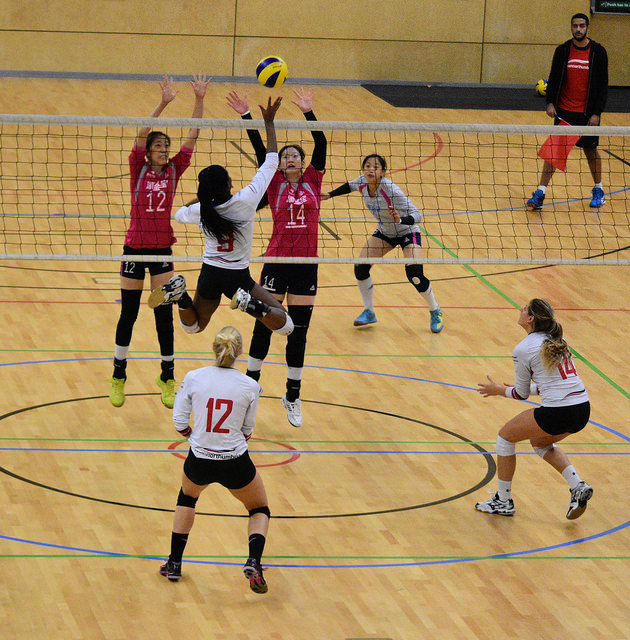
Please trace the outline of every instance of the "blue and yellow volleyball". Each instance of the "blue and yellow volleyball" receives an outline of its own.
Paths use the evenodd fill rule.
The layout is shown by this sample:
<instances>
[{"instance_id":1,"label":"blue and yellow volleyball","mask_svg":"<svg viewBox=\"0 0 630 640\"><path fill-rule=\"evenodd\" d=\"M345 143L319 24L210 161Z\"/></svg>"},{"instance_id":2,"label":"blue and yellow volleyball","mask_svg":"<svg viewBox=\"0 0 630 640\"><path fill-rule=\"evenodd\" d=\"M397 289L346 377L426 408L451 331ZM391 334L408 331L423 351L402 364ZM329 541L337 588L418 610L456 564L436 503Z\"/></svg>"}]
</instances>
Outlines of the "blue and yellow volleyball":
<instances>
[{"instance_id":1,"label":"blue and yellow volleyball","mask_svg":"<svg viewBox=\"0 0 630 640\"><path fill-rule=\"evenodd\" d=\"M539 79L535 87L536 93L541 96L546 96L547 88L547 80L543 79Z\"/></svg>"},{"instance_id":2,"label":"blue and yellow volleyball","mask_svg":"<svg viewBox=\"0 0 630 640\"><path fill-rule=\"evenodd\" d=\"M264 86L271 88L275 88L281 86L287 78L288 72L288 67L284 60L276 56L269 56L260 60L256 68L256 76L259 82Z\"/></svg>"}]
</instances>

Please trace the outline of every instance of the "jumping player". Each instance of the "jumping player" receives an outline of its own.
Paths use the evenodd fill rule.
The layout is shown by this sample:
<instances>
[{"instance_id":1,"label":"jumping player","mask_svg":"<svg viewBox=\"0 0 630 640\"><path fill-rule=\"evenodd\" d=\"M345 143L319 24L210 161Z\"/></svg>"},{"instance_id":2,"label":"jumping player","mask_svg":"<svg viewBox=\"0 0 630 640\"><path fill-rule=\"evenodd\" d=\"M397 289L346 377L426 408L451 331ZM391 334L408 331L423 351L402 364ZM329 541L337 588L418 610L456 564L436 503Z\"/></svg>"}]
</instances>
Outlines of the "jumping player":
<instances>
[{"instance_id":1,"label":"jumping player","mask_svg":"<svg viewBox=\"0 0 630 640\"><path fill-rule=\"evenodd\" d=\"M273 230L265 255L276 257L317 257L318 227L321 199L321 186L326 164L327 142L325 135L319 131L312 131L314 147L310 164L306 165L304 149L295 143L285 146L279 151L279 166L259 207L269 204L273 220ZM295 325L293 332L287 337L286 351L287 373L286 392L281 401L287 412L288 422L295 427L301 427L303 422L300 394L308 331L317 292L318 264L264 263L259 284L281 302L287 299L288 311ZM268 353L271 339L271 331L261 323L256 321L249 349L247 375L259 381L264 360ZM306 120L316 121L313 111L313 95L311 90L293 91L297 98L293 103L302 111ZM251 119L247 98L233 91L227 97L228 104L245 119ZM266 150L258 130L252 129L248 133L260 167L265 158Z\"/></svg>"},{"instance_id":2,"label":"jumping player","mask_svg":"<svg viewBox=\"0 0 630 640\"><path fill-rule=\"evenodd\" d=\"M131 257L121 264L121 311L116 330L114 354L114 369L109 397L113 406L120 407L124 404L127 360L133 329L138 314L146 270L150 273L152 289L161 286L173 276L172 246L176 241L170 221L174 196L180 176L189 167L199 130L191 128L180 150L173 158L169 157L171 141L168 135L159 131L150 132L150 127L140 129L129 157L131 192L131 220L125 239L124 254ZM175 396L174 365L174 341L172 307L155 308L155 322L162 359L161 372L156 381L161 390L161 398L164 405L172 409ZM210 80L202 76L195 76L191 84L196 98L192 118L202 118L205 93ZM177 94L171 78L164 76L160 83L162 98L150 117L158 117ZM164 262L135 262L132 255L164 255Z\"/></svg>"}]
</instances>

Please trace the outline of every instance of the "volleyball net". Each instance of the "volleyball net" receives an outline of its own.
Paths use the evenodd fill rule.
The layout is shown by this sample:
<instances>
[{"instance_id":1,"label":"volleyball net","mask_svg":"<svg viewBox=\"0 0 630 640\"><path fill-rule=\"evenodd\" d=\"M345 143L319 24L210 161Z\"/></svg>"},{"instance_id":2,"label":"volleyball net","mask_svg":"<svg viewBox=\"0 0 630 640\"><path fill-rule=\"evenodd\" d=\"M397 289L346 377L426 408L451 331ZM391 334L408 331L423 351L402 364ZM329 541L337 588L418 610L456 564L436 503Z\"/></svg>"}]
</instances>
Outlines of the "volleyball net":
<instances>
[{"instance_id":1,"label":"volleyball net","mask_svg":"<svg viewBox=\"0 0 630 640\"><path fill-rule=\"evenodd\" d=\"M630 264L630 220L629 209L630 127L598 127L606 204L599 209L590 207L592 180L586 158L579 148L570 151L565 171L555 171L541 212L528 210L524 204L537 187L543 162L537 154L550 135L559 135L558 126L471 125L458 124L276 121L278 144L297 143L305 149L307 163L313 148L311 129L324 131L328 141L327 169L322 188L324 193L360 175L362 158L376 152L388 162L387 176L400 186L423 215L421 227L424 262L474 264ZM192 126L201 129L191 166L180 180L173 209L195 197L197 172L209 164L225 165L237 190L249 183L256 170L256 161L245 128L264 128L262 121L79 117L68 116L0 115L0 259L121 260L130 209L130 181L128 157L139 128L147 125L170 135L172 157ZM397 248L382 259L361 258L361 250L377 223L357 192L321 202L318 258L295 258L295 262L346 263L409 262ZM199 227L172 222L178 241L172 251L178 262L200 262L205 241ZM273 228L268 206L257 213L251 262L292 260L262 258ZM593 128L572 127L571 134L593 134Z\"/></svg>"}]
</instances>

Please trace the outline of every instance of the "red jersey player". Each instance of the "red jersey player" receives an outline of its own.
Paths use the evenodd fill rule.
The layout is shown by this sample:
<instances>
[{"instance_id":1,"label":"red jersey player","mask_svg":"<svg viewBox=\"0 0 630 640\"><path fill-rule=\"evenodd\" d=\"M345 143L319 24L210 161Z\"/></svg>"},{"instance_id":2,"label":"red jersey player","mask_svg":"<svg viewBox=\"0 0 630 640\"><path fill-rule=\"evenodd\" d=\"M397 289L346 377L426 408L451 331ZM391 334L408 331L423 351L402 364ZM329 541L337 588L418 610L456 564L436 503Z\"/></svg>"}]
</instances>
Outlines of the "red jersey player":
<instances>
[{"instance_id":1,"label":"red jersey player","mask_svg":"<svg viewBox=\"0 0 630 640\"><path fill-rule=\"evenodd\" d=\"M259 208L269 203L273 219L273 231L265 255L276 257L317 257L319 215L321 200L321 186L326 164L327 140L321 131L312 131L314 148L310 164L305 165L305 153L299 145L291 144L280 149L278 169ZM306 338L317 290L318 264L285 263L266 263L261 271L260 284L281 302L287 297L288 310L296 328L287 337L286 357L288 369L286 391L281 403L287 410L289 424L298 427L302 425L301 403L299 399L306 344ZM271 332L259 322L256 322L249 350L247 375L259 381L262 365L270 346ZM298 99L294 103L303 113L307 120L316 121L312 108L312 90L293 91ZM245 119L251 118L247 100L233 90L228 96L228 104ZM260 166L265 157L265 148L258 130L247 130Z\"/></svg>"},{"instance_id":2,"label":"red jersey player","mask_svg":"<svg viewBox=\"0 0 630 640\"><path fill-rule=\"evenodd\" d=\"M189 167L199 130L191 128L179 152L171 159L169 155L171 141L167 134L145 127L139 131L129 158L131 181L131 221L125 238L124 255L130 257L121 263L121 311L116 331L114 355L114 371L111 383L110 402L118 408L124 404L127 359L133 328L139 309L146 269L151 277L151 287L155 288L167 282L173 274L172 252L171 247L176 241L170 222L171 210L178 181L185 170ZM155 379L161 390L162 403L172 409L175 396L174 379L174 340L172 306L165 306L154 309L156 326L162 361L162 373ZM192 117L201 119L206 91L210 79L195 75L191 84L196 98ZM150 117L159 117L165 108L177 95L172 79L165 75L160 83L162 96L160 102ZM132 255L164 255L164 262L138 262L133 260Z\"/></svg>"}]
</instances>

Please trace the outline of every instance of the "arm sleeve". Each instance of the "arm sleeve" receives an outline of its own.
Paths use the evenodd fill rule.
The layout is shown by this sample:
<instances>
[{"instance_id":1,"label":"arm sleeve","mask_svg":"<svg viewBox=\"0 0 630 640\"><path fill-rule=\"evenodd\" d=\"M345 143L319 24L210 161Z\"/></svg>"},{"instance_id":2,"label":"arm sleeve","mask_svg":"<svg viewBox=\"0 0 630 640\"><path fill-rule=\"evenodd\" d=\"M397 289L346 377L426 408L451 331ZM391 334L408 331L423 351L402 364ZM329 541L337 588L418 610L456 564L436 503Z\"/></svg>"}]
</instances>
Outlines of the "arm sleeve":
<instances>
[{"instance_id":1,"label":"arm sleeve","mask_svg":"<svg viewBox=\"0 0 630 640\"><path fill-rule=\"evenodd\" d=\"M527 399L530 396L532 377L526 351L520 345L515 348L512 356L514 364L515 374L515 384L513 390L512 397L523 400Z\"/></svg>"},{"instance_id":2,"label":"arm sleeve","mask_svg":"<svg viewBox=\"0 0 630 640\"><path fill-rule=\"evenodd\" d=\"M560 91L560 86L559 86L562 75L563 55L563 49L564 45L561 45L555 50L549 75L546 94L546 105L553 103L556 107L556 101Z\"/></svg>"},{"instance_id":3,"label":"arm sleeve","mask_svg":"<svg viewBox=\"0 0 630 640\"><path fill-rule=\"evenodd\" d=\"M245 416L244 423L241 429L242 433L246 436L250 436L255 426L255 421L258 401L260 393L255 391L252 395L252 400L248 408Z\"/></svg>"},{"instance_id":4,"label":"arm sleeve","mask_svg":"<svg viewBox=\"0 0 630 640\"><path fill-rule=\"evenodd\" d=\"M183 206L177 210L174 216L176 221L185 224L193 224L200 225L201 221L200 216L200 203L197 202L189 206Z\"/></svg>"},{"instance_id":5,"label":"arm sleeve","mask_svg":"<svg viewBox=\"0 0 630 640\"><path fill-rule=\"evenodd\" d=\"M336 188L329 192L330 197L334 197L340 195L344 195L351 194L352 190L349 183L347 182L340 186Z\"/></svg>"},{"instance_id":6,"label":"arm sleeve","mask_svg":"<svg viewBox=\"0 0 630 640\"><path fill-rule=\"evenodd\" d=\"M181 433L187 435L187 431L189 430L189 423L192 410L192 399L188 390L189 384L188 373L184 379L181 386L176 395L173 410L173 422L176 430Z\"/></svg>"},{"instance_id":7,"label":"arm sleeve","mask_svg":"<svg viewBox=\"0 0 630 640\"><path fill-rule=\"evenodd\" d=\"M311 164L316 170L323 172L325 170L327 150L327 140L323 132L313 130L311 133L315 144L310 165ZM312 111L304 113L305 119L309 121L316 121L317 119Z\"/></svg>"},{"instance_id":8,"label":"arm sleeve","mask_svg":"<svg viewBox=\"0 0 630 640\"><path fill-rule=\"evenodd\" d=\"M248 129L247 133L255 153L257 161L258 167L262 166L266 158L266 148L264 144L259 129ZM250 112L248 112L240 117L244 120L251 120L252 116Z\"/></svg>"},{"instance_id":9,"label":"arm sleeve","mask_svg":"<svg viewBox=\"0 0 630 640\"><path fill-rule=\"evenodd\" d=\"M277 169L278 163L278 154L274 152L266 153L266 158L263 164L258 170L249 185L239 192L241 197L246 201L258 205L262 197L265 193Z\"/></svg>"},{"instance_id":10,"label":"arm sleeve","mask_svg":"<svg viewBox=\"0 0 630 640\"><path fill-rule=\"evenodd\" d=\"M410 216L413 217L413 223L405 222L405 224L412 224L421 222L422 218L422 215L415 205L411 201L405 193L397 185L392 183L392 204L394 208L400 214L401 218Z\"/></svg>"}]
</instances>

